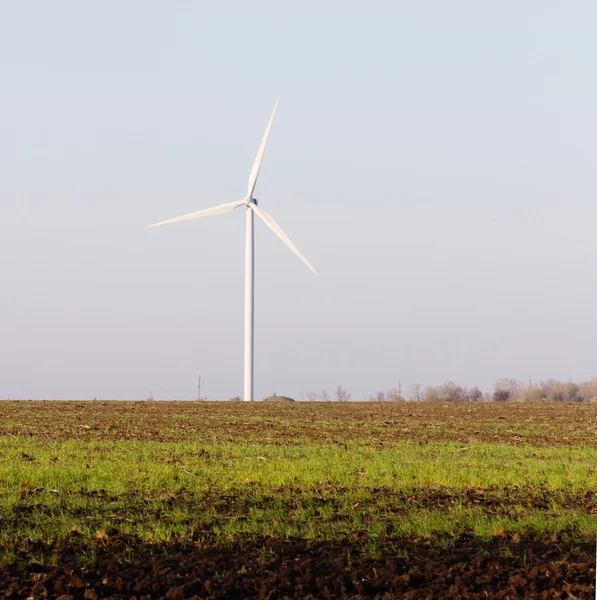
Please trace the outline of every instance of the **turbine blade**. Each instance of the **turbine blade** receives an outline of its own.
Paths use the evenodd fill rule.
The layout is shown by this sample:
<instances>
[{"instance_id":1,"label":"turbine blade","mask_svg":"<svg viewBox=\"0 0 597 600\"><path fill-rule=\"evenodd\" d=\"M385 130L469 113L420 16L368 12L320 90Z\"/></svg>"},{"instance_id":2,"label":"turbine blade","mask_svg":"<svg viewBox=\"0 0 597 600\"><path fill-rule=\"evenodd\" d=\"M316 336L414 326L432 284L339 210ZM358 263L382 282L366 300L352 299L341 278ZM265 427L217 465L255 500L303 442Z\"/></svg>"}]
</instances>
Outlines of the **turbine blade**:
<instances>
[{"instance_id":1,"label":"turbine blade","mask_svg":"<svg viewBox=\"0 0 597 600\"><path fill-rule=\"evenodd\" d=\"M149 228L167 224L189 220L198 218L220 214L228 212L236 208L246 204L246 200L242 200L224 204L218 206L205 209L156 223L146 226Z\"/></svg>"},{"instance_id":2,"label":"turbine blade","mask_svg":"<svg viewBox=\"0 0 597 600\"><path fill-rule=\"evenodd\" d=\"M261 165L270 130L278 104L277 100L269 120L256 157L249 177L247 195L251 199L255 188Z\"/></svg>"},{"instance_id":3,"label":"turbine blade","mask_svg":"<svg viewBox=\"0 0 597 600\"><path fill-rule=\"evenodd\" d=\"M250 202L247 206L251 208L272 230L306 265L311 271L317 275L317 272L304 256L282 230L268 213L259 207L254 202Z\"/></svg>"}]
</instances>

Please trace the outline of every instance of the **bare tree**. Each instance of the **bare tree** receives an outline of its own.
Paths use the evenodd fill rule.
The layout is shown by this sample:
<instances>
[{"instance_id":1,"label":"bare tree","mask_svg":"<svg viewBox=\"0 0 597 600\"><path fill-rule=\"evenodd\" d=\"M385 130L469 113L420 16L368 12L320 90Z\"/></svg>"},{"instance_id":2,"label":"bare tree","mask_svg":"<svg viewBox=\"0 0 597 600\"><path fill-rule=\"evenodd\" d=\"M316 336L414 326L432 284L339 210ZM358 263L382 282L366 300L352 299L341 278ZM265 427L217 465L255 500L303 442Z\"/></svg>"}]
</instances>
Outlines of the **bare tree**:
<instances>
[{"instance_id":1,"label":"bare tree","mask_svg":"<svg viewBox=\"0 0 597 600\"><path fill-rule=\"evenodd\" d=\"M381 391L377 393L376 397L376 401L379 402L384 402L385 400L385 393L382 391Z\"/></svg>"},{"instance_id":2,"label":"bare tree","mask_svg":"<svg viewBox=\"0 0 597 600\"><path fill-rule=\"evenodd\" d=\"M502 389L495 389L495 390L492 396L493 401L498 402L505 402L509 400L510 398L510 393L508 390Z\"/></svg>"},{"instance_id":3,"label":"bare tree","mask_svg":"<svg viewBox=\"0 0 597 600\"><path fill-rule=\"evenodd\" d=\"M391 402L399 402L405 400L402 396L400 387L397 386L387 391L386 396L386 401Z\"/></svg>"},{"instance_id":4,"label":"bare tree","mask_svg":"<svg viewBox=\"0 0 597 600\"><path fill-rule=\"evenodd\" d=\"M424 398L425 401L438 402L460 402L468 400L468 393L466 389L450 381L439 386L433 387L429 387L425 389Z\"/></svg>"},{"instance_id":5,"label":"bare tree","mask_svg":"<svg viewBox=\"0 0 597 600\"><path fill-rule=\"evenodd\" d=\"M409 386L407 394L407 399L410 401L417 401L417 402L421 400L422 387L420 383L415 382Z\"/></svg>"},{"instance_id":6,"label":"bare tree","mask_svg":"<svg viewBox=\"0 0 597 600\"><path fill-rule=\"evenodd\" d=\"M435 386L429 386L423 389L423 400L427 402L435 402L440 401L440 396L438 392L438 388Z\"/></svg>"},{"instance_id":7,"label":"bare tree","mask_svg":"<svg viewBox=\"0 0 597 600\"><path fill-rule=\"evenodd\" d=\"M336 389L336 400L339 402L348 402L350 399L350 394L347 389L339 385Z\"/></svg>"},{"instance_id":8,"label":"bare tree","mask_svg":"<svg viewBox=\"0 0 597 600\"><path fill-rule=\"evenodd\" d=\"M469 390L469 397L470 401L475 402L476 402L480 401L483 397L483 392L476 386L475 386Z\"/></svg>"},{"instance_id":9,"label":"bare tree","mask_svg":"<svg viewBox=\"0 0 597 600\"><path fill-rule=\"evenodd\" d=\"M327 391L328 390L322 389L320 393L321 399L323 401L329 401L329 395Z\"/></svg>"},{"instance_id":10,"label":"bare tree","mask_svg":"<svg viewBox=\"0 0 597 600\"><path fill-rule=\"evenodd\" d=\"M539 382L539 388L542 392L545 397L549 398L553 390L560 383L554 379L546 379L548 380L543 380Z\"/></svg>"},{"instance_id":11,"label":"bare tree","mask_svg":"<svg viewBox=\"0 0 597 600\"><path fill-rule=\"evenodd\" d=\"M544 400L545 396L540 388L535 386L531 386L520 391L517 397L517 401L522 402L532 402Z\"/></svg>"},{"instance_id":12,"label":"bare tree","mask_svg":"<svg viewBox=\"0 0 597 600\"><path fill-rule=\"evenodd\" d=\"M590 402L597 402L597 378L595 378L581 384L580 389L580 393L585 401Z\"/></svg>"},{"instance_id":13,"label":"bare tree","mask_svg":"<svg viewBox=\"0 0 597 600\"><path fill-rule=\"evenodd\" d=\"M541 382L541 388L548 400L563 402L578 401L582 401L583 399L580 393L580 387L576 384L570 381L570 382L565 383L553 380L549 380L546 382Z\"/></svg>"},{"instance_id":14,"label":"bare tree","mask_svg":"<svg viewBox=\"0 0 597 600\"><path fill-rule=\"evenodd\" d=\"M499 401L516 400L519 394L525 387L525 383L519 380L510 378L499 378L494 384L494 392L493 397L494 401Z\"/></svg>"},{"instance_id":15,"label":"bare tree","mask_svg":"<svg viewBox=\"0 0 597 600\"><path fill-rule=\"evenodd\" d=\"M317 392L307 392L307 397L308 401L317 401L318 397L318 396Z\"/></svg>"}]
</instances>

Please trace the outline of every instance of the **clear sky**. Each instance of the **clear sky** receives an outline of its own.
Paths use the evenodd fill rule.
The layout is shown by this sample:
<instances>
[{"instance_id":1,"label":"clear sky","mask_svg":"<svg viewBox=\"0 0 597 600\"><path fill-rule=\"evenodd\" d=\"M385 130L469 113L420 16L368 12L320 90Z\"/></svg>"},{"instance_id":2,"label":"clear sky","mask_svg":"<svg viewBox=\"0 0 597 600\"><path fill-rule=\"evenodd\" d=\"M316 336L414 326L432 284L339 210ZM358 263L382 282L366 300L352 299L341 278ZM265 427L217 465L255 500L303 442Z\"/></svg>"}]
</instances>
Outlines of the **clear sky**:
<instances>
[{"instance_id":1,"label":"clear sky","mask_svg":"<svg viewBox=\"0 0 597 600\"><path fill-rule=\"evenodd\" d=\"M146 224L243 197L250 168L274 101L281 100L255 194L320 273L315 277L262 223L256 222L256 398L275 393L295 396L343 384L357 399L398 384L456 382L489 390L496 377L586 379L597 376L597 77L597 4L593 1L313 2L70 1L4 2L0 8L0 397L25 398L195 398L199 372L207 398L242 396L244 211L150 230Z\"/></svg>"}]
</instances>

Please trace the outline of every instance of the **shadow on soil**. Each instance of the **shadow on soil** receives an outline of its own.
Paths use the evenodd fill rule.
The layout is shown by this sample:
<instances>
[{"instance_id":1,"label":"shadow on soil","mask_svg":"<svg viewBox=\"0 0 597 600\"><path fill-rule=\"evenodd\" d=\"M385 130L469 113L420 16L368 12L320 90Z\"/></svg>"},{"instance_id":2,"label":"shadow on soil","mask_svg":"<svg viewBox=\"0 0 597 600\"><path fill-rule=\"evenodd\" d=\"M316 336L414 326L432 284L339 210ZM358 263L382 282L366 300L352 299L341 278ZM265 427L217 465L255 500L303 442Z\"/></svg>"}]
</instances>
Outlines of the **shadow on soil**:
<instances>
[{"instance_id":1,"label":"shadow on soil","mask_svg":"<svg viewBox=\"0 0 597 600\"><path fill-rule=\"evenodd\" d=\"M58 598L62 600L107 598L166 599L209 598L243 598L278 599L288 598L479 599L543 599L562 598L593 599L595 575L594 539L573 542L563 537L528 535L521 538L503 537L484 542L467 535L451 540L410 540L385 538L375 553L370 540L354 540L338 543L291 541L266 538L229 546L196 543L183 546L176 544L144 545L139 539L123 538L114 530L103 539L83 542L74 538L68 542L49 546L25 540L20 541L10 564L0 567L0 588L6 598Z\"/></svg>"}]
</instances>

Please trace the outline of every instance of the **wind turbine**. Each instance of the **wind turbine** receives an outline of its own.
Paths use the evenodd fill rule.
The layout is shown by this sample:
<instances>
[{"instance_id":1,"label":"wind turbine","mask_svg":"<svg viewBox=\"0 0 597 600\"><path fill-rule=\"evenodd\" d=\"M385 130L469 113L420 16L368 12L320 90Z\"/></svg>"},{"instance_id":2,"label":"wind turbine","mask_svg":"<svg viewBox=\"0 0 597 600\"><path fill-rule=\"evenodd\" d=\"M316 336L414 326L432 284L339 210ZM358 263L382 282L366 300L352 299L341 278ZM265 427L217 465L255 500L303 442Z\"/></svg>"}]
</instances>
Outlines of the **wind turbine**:
<instances>
[{"instance_id":1,"label":"wind turbine","mask_svg":"<svg viewBox=\"0 0 597 600\"><path fill-rule=\"evenodd\" d=\"M159 222L148 226L153 227L225 213L240 207L246 207L245 271L245 325L244 348L244 401L253 400L254 380L254 271L255 267L254 248L254 214L258 215L269 228L317 275L317 272L268 213L258 206L258 200L253 196L271 127L278 104L277 100L269 120L249 177L247 192L244 199L201 210L178 217Z\"/></svg>"}]
</instances>

